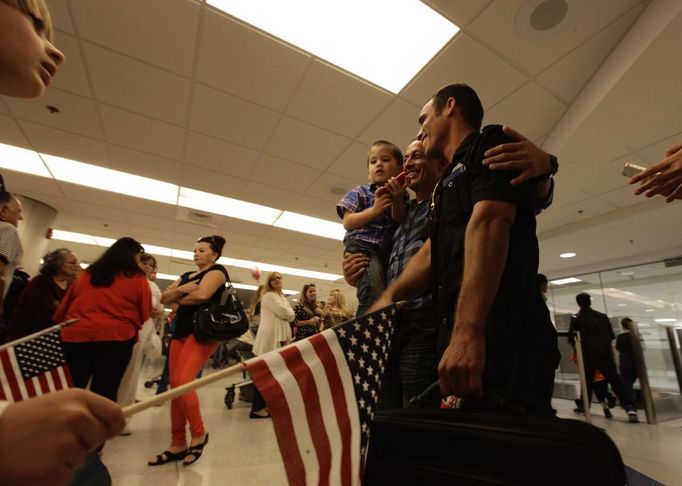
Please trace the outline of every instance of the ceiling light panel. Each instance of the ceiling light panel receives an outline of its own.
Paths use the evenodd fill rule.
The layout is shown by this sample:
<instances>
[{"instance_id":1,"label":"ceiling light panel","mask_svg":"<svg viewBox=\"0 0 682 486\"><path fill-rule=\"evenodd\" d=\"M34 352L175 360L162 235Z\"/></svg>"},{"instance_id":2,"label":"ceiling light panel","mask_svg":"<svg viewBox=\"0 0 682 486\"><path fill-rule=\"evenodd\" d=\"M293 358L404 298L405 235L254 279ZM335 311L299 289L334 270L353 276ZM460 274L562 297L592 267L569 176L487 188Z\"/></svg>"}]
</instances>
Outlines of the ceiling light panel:
<instances>
[{"instance_id":1,"label":"ceiling light panel","mask_svg":"<svg viewBox=\"0 0 682 486\"><path fill-rule=\"evenodd\" d=\"M207 0L207 3L266 32L315 55L387 90L397 94L458 31L458 27L418 0L347 0L343 1L293 0L285 2L278 0Z\"/></svg>"},{"instance_id":2,"label":"ceiling light panel","mask_svg":"<svg viewBox=\"0 0 682 486\"><path fill-rule=\"evenodd\" d=\"M278 219L274 222L273 226L281 228L304 233L320 237L324 237L341 241L344 239L345 231L342 224L287 211L284 211Z\"/></svg>"},{"instance_id":3,"label":"ceiling light panel","mask_svg":"<svg viewBox=\"0 0 682 486\"><path fill-rule=\"evenodd\" d=\"M38 154L34 151L10 145L0 144L0 168L22 173L34 175L43 177L52 178L52 176Z\"/></svg>"},{"instance_id":4,"label":"ceiling light panel","mask_svg":"<svg viewBox=\"0 0 682 486\"><path fill-rule=\"evenodd\" d=\"M45 154L39 154L56 180L67 182L92 188L131 196L173 205L177 204L178 190L177 185L164 182L149 178L126 173L68 159Z\"/></svg>"},{"instance_id":5,"label":"ceiling light panel","mask_svg":"<svg viewBox=\"0 0 682 486\"><path fill-rule=\"evenodd\" d=\"M281 210L226 197L182 187L180 187L178 201L178 205L184 207L244 220L263 224L272 225L282 212Z\"/></svg>"}]
</instances>

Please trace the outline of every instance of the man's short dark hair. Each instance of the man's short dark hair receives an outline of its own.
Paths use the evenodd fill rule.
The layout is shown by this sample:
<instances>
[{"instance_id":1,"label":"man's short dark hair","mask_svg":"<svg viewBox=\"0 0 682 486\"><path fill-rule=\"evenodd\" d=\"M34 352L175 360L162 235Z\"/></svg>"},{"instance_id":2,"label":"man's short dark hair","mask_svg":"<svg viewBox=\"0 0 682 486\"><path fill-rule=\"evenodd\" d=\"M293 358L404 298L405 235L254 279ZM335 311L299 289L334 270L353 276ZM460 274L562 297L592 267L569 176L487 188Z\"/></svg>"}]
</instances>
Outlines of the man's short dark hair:
<instances>
[{"instance_id":1,"label":"man's short dark hair","mask_svg":"<svg viewBox=\"0 0 682 486\"><path fill-rule=\"evenodd\" d=\"M448 85L438 90L432 97L434 107L439 114L447 102L448 98L454 98L461 111L463 117L470 126L478 132L481 128L484 112L482 104L476 92L468 85L461 83Z\"/></svg>"},{"instance_id":2,"label":"man's short dark hair","mask_svg":"<svg viewBox=\"0 0 682 486\"><path fill-rule=\"evenodd\" d=\"M586 307L591 307L591 297L589 294L585 293L579 293L576 297L576 301L577 303L581 308Z\"/></svg>"},{"instance_id":3,"label":"man's short dark hair","mask_svg":"<svg viewBox=\"0 0 682 486\"><path fill-rule=\"evenodd\" d=\"M369 164L369 153L373 147L378 146L385 146L389 148L393 156L397 162L398 167L403 165L403 156L402 152L399 147L393 143L385 140L378 140L371 144L369 151L368 150L367 164Z\"/></svg>"},{"instance_id":4,"label":"man's short dark hair","mask_svg":"<svg viewBox=\"0 0 682 486\"><path fill-rule=\"evenodd\" d=\"M621 320L621 325L623 329L630 330L631 324L633 322L631 318L627 317L626 317Z\"/></svg>"}]
</instances>

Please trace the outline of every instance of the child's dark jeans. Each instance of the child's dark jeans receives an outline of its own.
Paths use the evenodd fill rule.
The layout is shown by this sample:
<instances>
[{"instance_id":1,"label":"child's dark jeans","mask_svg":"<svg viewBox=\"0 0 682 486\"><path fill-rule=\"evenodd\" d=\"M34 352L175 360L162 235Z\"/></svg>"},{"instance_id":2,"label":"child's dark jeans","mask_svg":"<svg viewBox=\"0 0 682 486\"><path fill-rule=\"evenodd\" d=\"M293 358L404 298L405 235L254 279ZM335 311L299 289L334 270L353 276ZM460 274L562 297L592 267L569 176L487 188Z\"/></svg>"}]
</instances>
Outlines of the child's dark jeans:
<instances>
[{"instance_id":1,"label":"child's dark jeans","mask_svg":"<svg viewBox=\"0 0 682 486\"><path fill-rule=\"evenodd\" d=\"M369 307L376 301L385 289L386 261L386 251L376 245L359 240L350 240L346 242L346 247L345 251L351 253L361 253L367 256L369 260L368 266L359 279L356 284L357 291L358 305L356 316L364 315Z\"/></svg>"}]
</instances>

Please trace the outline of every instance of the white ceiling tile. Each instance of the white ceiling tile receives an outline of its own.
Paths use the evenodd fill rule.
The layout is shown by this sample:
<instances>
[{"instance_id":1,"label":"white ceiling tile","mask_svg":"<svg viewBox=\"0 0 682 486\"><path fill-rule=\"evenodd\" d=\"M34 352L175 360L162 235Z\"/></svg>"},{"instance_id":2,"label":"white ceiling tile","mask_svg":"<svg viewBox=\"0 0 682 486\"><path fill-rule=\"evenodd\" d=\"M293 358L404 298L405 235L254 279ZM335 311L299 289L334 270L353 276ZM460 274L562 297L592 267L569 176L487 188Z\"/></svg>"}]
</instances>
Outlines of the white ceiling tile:
<instances>
[{"instance_id":1,"label":"white ceiling tile","mask_svg":"<svg viewBox=\"0 0 682 486\"><path fill-rule=\"evenodd\" d=\"M283 247L282 243L297 244L307 237L308 234L270 226L263 235L263 239L256 245L261 248L265 248L278 249L282 253L289 250L287 247Z\"/></svg>"},{"instance_id":2,"label":"white ceiling tile","mask_svg":"<svg viewBox=\"0 0 682 486\"><path fill-rule=\"evenodd\" d=\"M237 98L205 86L197 85L193 97L190 127L195 130L226 140L260 150L265 144L280 117L276 112Z\"/></svg>"},{"instance_id":3,"label":"white ceiling tile","mask_svg":"<svg viewBox=\"0 0 682 486\"><path fill-rule=\"evenodd\" d=\"M467 83L475 89L485 108L492 106L524 83L527 79L522 73L468 35L461 32L450 45L444 50L404 89L402 96L421 108L438 89L450 83Z\"/></svg>"},{"instance_id":4,"label":"white ceiling tile","mask_svg":"<svg viewBox=\"0 0 682 486\"><path fill-rule=\"evenodd\" d=\"M62 30L72 34L74 33L73 25L67 4L67 0L49 0L47 1L52 18L53 24L56 29Z\"/></svg>"},{"instance_id":5,"label":"white ceiling tile","mask_svg":"<svg viewBox=\"0 0 682 486\"><path fill-rule=\"evenodd\" d=\"M573 183L583 191L594 195L600 195L605 192L624 187L628 185L627 178L622 175L623 166L627 162L643 165L643 161L635 154L630 154L621 158L600 164L596 164L589 166L583 165L581 168L581 178Z\"/></svg>"},{"instance_id":6,"label":"white ceiling tile","mask_svg":"<svg viewBox=\"0 0 682 486\"><path fill-rule=\"evenodd\" d=\"M138 198L121 195L120 198L122 208L128 213L137 213L143 215L147 215L161 220L161 224L171 224L175 221L175 217L177 208L176 206ZM128 221L133 223L133 218L129 216ZM144 225L152 226L147 220Z\"/></svg>"},{"instance_id":7,"label":"white ceiling tile","mask_svg":"<svg viewBox=\"0 0 682 486\"><path fill-rule=\"evenodd\" d=\"M328 201L323 200L306 196L299 196L298 198L288 201L283 204L282 209L335 222L340 222L336 213L335 204ZM339 201L342 196L338 196Z\"/></svg>"},{"instance_id":8,"label":"white ceiling tile","mask_svg":"<svg viewBox=\"0 0 682 486\"><path fill-rule=\"evenodd\" d=\"M491 4L493 0L424 0L424 2L442 15L449 19L458 26L462 27L468 24L485 9L487 5Z\"/></svg>"},{"instance_id":9,"label":"white ceiling tile","mask_svg":"<svg viewBox=\"0 0 682 486\"><path fill-rule=\"evenodd\" d=\"M338 194L337 191L331 192L339 188L346 188L349 190L358 185L362 184L367 180L356 181L337 175L329 173L325 173L304 193L309 196L327 201L334 206L340 201L343 196Z\"/></svg>"},{"instance_id":10,"label":"white ceiling tile","mask_svg":"<svg viewBox=\"0 0 682 486\"><path fill-rule=\"evenodd\" d=\"M319 60L315 60L296 92L287 110L287 114L332 131L350 137L355 137L383 110L392 99L392 95Z\"/></svg>"},{"instance_id":11,"label":"white ceiling tile","mask_svg":"<svg viewBox=\"0 0 682 486\"><path fill-rule=\"evenodd\" d=\"M554 209L555 216L567 218L565 219L571 223L586 220L602 214L612 212L617 210L617 207L608 203L595 198L590 198L579 202L559 208Z\"/></svg>"},{"instance_id":12,"label":"white ceiling tile","mask_svg":"<svg viewBox=\"0 0 682 486\"><path fill-rule=\"evenodd\" d=\"M252 246L256 244L261 238L256 236L238 232L234 231L228 231L226 238L226 248L234 244L244 245L248 245Z\"/></svg>"},{"instance_id":13,"label":"white ceiling tile","mask_svg":"<svg viewBox=\"0 0 682 486\"><path fill-rule=\"evenodd\" d=\"M159 246L172 247L168 244L172 241L172 231L165 229L158 229L146 226L142 226L138 224L130 224L129 226L131 234L143 244Z\"/></svg>"},{"instance_id":14,"label":"white ceiling tile","mask_svg":"<svg viewBox=\"0 0 682 486\"><path fill-rule=\"evenodd\" d=\"M77 214L81 216L87 216L99 220L99 222L96 226L107 228L110 223L128 224L128 221L124 211L117 208L109 207L98 204L93 204L92 201L86 202L82 202L74 201L69 207L69 211Z\"/></svg>"},{"instance_id":15,"label":"white ceiling tile","mask_svg":"<svg viewBox=\"0 0 682 486\"><path fill-rule=\"evenodd\" d=\"M187 79L152 66L89 43L84 43L84 50L96 97L100 101L177 125L185 125L189 99L190 83Z\"/></svg>"},{"instance_id":16,"label":"white ceiling tile","mask_svg":"<svg viewBox=\"0 0 682 486\"><path fill-rule=\"evenodd\" d=\"M164 157L181 160L184 130L178 127L130 112L104 105L100 105L100 111L107 139L110 142L131 147L142 151L157 154Z\"/></svg>"},{"instance_id":17,"label":"white ceiling tile","mask_svg":"<svg viewBox=\"0 0 682 486\"><path fill-rule=\"evenodd\" d=\"M327 170L328 172L343 176L349 179L358 181L364 181L368 180L368 164L367 160L369 145L353 142L332 164ZM346 188L339 188L339 197L343 196L351 187ZM343 194L340 194L341 190L343 190Z\"/></svg>"},{"instance_id":18,"label":"white ceiling tile","mask_svg":"<svg viewBox=\"0 0 682 486\"><path fill-rule=\"evenodd\" d=\"M102 133L95 106L92 100L56 89L48 89L44 97L39 100L25 100L6 98L4 100L13 115L17 118L32 121L74 133L101 139ZM51 114L45 106L50 105L57 107L61 112Z\"/></svg>"},{"instance_id":19,"label":"white ceiling tile","mask_svg":"<svg viewBox=\"0 0 682 486\"><path fill-rule=\"evenodd\" d=\"M114 145L109 145L110 163L108 166L113 169L166 182L177 184L181 182L180 177L181 163L170 159L164 158Z\"/></svg>"},{"instance_id":20,"label":"white ceiling tile","mask_svg":"<svg viewBox=\"0 0 682 486\"><path fill-rule=\"evenodd\" d=\"M251 174L250 179L255 182L277 187L291 191L295 193L301 193L320 176L321 171L299 164L268 155L264 155L260 160Z\"/></svg>"},{"instance_id":21,"label":"white ceiling tile","mask_svg":"<svg viewBox=\"0 0 682 486\"><path fill-rule=\"evenodd\" d=\"M468 28L483 41L531 74L535 75L561 58L584 41L618 18L639 2L639 0L603 0L599 2L593 2L589 0L575 0L569 3L566 17L555 27L543 31L534 29L529 23L533 11L541 2L537 0L533 1L511 0L496 0L493 5L485 10ZM557 2L553 5L561 6L565 2Z\"/></svg>"},{"instance_id":22,"label":"white ceiling tile","mask_svg":"<svg viewBox=\"0 0 682 486\"><path fill-rule=\"evenodd\" d=\"M484 119L484 124L502 124L510 126L523 135L531 140L536 139L548 133L553 127L566 108L562 103L534 83L529 83L486 112Z\"/></svg>"},{"instance_id":23,"label":"white ceiling tile","mask_svg":"<svg viewBox=\"0 0 682 486\"><path fill-rule=\"evenodd\" d=\"M180 180L181 186L222 196L235 198L238 197L246 181L242 179L222 173L208 170L200 167L193 166L189 164L184 164L181 170Z\"/></svg>"},{"instance_id":24,"label":"white ceiling tile","mask_svg":"<svg viewBox=\"0 0 682 486\"><path fill-rule=\"evenodd\" d=\"M248 181L243 184L239 193L238 198L252 203L258 204L277 209L281 209L285 202L296 197L297 193L280 188L262 184L252 181Z\"/></svg>"},{"instance_id":25,"label":"white ceiling tile","mask_svg":"<svg viewBox=\"0 0 682 486\"><path fill-rule=\"evenodd\" d=\"M145 214L128 209L128 204L124 203L126 221L132 226L138 226L147 228L162 232L167 232L168 234L167 238L170 239L173 233L174 220L173 215L175 210L174 206L164 205L167 210L162 212L168 217L162 217L159 215L153 215Z\"/></svg>"},{"instance_id":26,"label":"white ceiling tile","mask_svg":"<svg viewBox=\"0 0 682 486\"><path fill-rule=\"evenodd\" d=\"M249 176L255 166L259 156L257 151L238 145L201 134L189 130L185 150L185 160L193 165L211 170L245 178Z\"/></svg>"},{"instance_id":27,"label":"white ceiling tile","mask_svg":"<svg viewBox=\"0 0 682 486\"><path fill-rule=\"evenodd\" d=\"M54 44L62 51L65 56L65 62L59 66L58 72L51 85L53 87L83 96L87 97L91 97L91 93L86 71L78 42L76 37L57 31L55 34L55 39Z\"/></svg>"},{"instance_id":28,"label":"white ceiling tile","mask_svg":"<svg viewBox=\"0 0 682 486\"><path fill-rule=\"evenodd\" d=\"M327 250L305 245L296 245L289 248L288 249L289 252L294 255L302 255L306 257L314 257L317 259L325 256L328 252Z\"/></svg>"},{"instance_id":29,"label":"white ceiling tile","mask_svg":"<svg viewBox=\"0 0 682 486\"><path fill-rule=\"evenodd\" d=\"M641 13L645 5L641 5L614 22L589 40L540 74L537 79L546 89L566 103L570 103L582 88L602 62Z\"/></svg>"},{"instance_id":30,"label":"white ceiling tile","mask_svg":"<svg viewBox=\"0 0 682 486\"><path fill-rule=\"evenodd\" d=\"M64 195L57 184L53 179L35 176L3 169L2 174L5 183L5 187L11 192L19 194L35 194L34 199L40 200L43 195L54 197L63 197Z\"/></svg>"},{"instance_id":31,"label":"white ceiling tile","mask_svg":"<svg viewBox=\"0 0 682 486\"><path fill-rule=\"evenodd\" d=\"M350 140L313 126L288 117L283 117L276 129L266 148L269 154L298 162L321 169L325 168L338 156Z\"/></svg>"},{"instance_id":32,"label":"white ceiling tile","mask_svg":"<svg viewBox=\"0 0 682 486\"><path fill-rule=\"evenodd\" d=\"M97 165L107 165L109 160L106 144L102 141L29 122L21 121L20 125L37 151L48 154Z\"/></svg>"},{"instance_id":33,"label":"white ceiling tile","mask_svg":"<svg viewBox=\"0 0 682 486\"><path fill-rule=\"evenodd\" d=\"M196 80L279 111L284 108L304 74L310 62L310 56L281 42L227 17L209 7L205 14L196 75ZM226 49L225 46L239 47Z\"/></svg>"},{"instance_id":34,"label":"white ceiling tile","mask_svg":"<svg viewBox=\"0 0 682 486\"><path fill-rule=\"evenodd\" d=\"M659 162L665 158L665 154L668 148L674 145L679 145L682 141L682 133L678 133L673 136L660 141L637 150L637 154L642 162L643 163L638 165L649 166Z\"/></svg>"},{"instance_id":35,"label":"white ceiling tile","mask_svg":"<svg viewBox=\"0 0 682 486\"><path fill-rule=\"evenodd\" d=\"M624 208L645 202L648 199L640 197L634 195L634 191L637 186L626 184L626 185L617 189L609 191L599 195L597 198L609 204L619 208Z\"/></svg>"},{"instance_id":36,"label":"white ceiling tile","mask_svg":"<svg viewBox=\"0 0 682 486\"><path fill-rule=\"evenodd\" d=\"M70 4L80 35L87 40L105 46L186 76L191 74L199 12L200 8L198 2L191 0L148 0L141 2L137 0L100 0L96 2L89 0L72 0Z\"/></svg>"},{"instance_id":37,"label":"white ceiling tile","mask_svg":"<svg viewBox=\"0 0 682 486\"><path fill-rule=\"evenodd\" d=\"M418 117L420 109L413 105L397 97L393 102L358 138L368 146L377 140L388 140L402 148L408 145L410 141L415 139L419 129L418 121Z\"/></svg>"},{"instance_id":38,"label":"white ceiling tile","mask_svg":"<svg viewBox=\"0 0 682 486\"><path fill-rule=\"evenodd\" d=\"M103 191L79 185L63 182L58 182L58 184L63 193L68 196L70 200L86 203L92 203L92 201L97 201L97 204L103 206L116 209L121 209L121 196L112 187L112 191Z\"/></svg>"},{"instance_id":39,"label":"white ceiling tile","mask_svg":"<svg viewBox=\"0 0 682 486\"><path fill-rule=\"evenodd\" d=\"M26 137L21 131L19 126L14 119L8 116L0 115L0 143L22 147L30 148L29 140Z\"/></svg>"}]
</instances>

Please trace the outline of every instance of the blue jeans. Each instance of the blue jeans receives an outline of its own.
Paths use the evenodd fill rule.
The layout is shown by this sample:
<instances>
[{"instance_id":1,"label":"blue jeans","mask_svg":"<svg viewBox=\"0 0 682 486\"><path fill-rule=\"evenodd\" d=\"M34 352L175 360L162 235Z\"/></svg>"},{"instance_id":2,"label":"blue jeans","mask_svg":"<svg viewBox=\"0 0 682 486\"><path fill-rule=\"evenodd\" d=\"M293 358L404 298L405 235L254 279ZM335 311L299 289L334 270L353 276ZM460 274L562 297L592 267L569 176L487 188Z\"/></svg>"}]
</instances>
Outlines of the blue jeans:
<instances>
[{"instance_id":1,"label":"blue jeans","mask_svg":"<svg viewBox=\"0 0 682 486\"><path fill-rule=\"evenodd\" d=\"M383 292L385 288L386 263L386 252L378 246L359 240L350 240L345 242L346 246L345 251L351 253L361 253L367 256L369 260L368 266L356 283L358 303L356 316L360 316L365 314L367 309L376 301Z\"/></svg>"},{"instance_id":2,"label":"blue jeans","mask_svg":"<svg viewBox=\"0 0 682 486\"><path fill-rule=\"evenodd\" d=\"M411 398L422 393L426 388L438 379L437 368L439 357L437 349L437 329L430 309L400 310L397 316L397 322L391 346L391 350L379 396L378 409L407 408Z\"/></svg>"}]
</instances>

